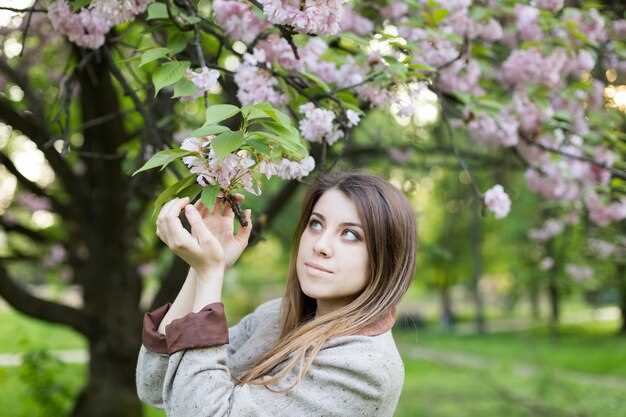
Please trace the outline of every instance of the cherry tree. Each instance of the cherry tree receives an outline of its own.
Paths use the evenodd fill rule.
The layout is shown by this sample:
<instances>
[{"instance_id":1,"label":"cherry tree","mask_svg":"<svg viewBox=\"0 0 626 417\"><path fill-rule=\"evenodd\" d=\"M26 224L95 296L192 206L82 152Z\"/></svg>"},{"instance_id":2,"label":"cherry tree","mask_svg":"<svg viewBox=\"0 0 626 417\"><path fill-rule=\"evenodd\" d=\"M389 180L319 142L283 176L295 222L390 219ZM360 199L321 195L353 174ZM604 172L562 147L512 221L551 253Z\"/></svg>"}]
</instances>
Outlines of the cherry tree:
<instances>
[{"instance_id":1,"label":"cherry tree","mask_svg":"<svg viewBox=\"0 0 626 417\"><path fill-rule=\"evenodd\" d=\"M624 154L626 47L624 5L607 1L602 9L563 0L508 1L432 0L402 2L319 0L164 0L56 0L31 2L21 7L0 7L12 16L0 30L4 45L0 58L0 118L7 136L35 146L54 175L48 183L28 178L9 142L0 153L0 162L28 196L12 201L0 220L4 231L27 237L46 251L49 267L82 288L83 306L78 308L38 298L16 283L18 268L0 267L0 294L16 309L41 319L70 326L87 337L91 358L88 383L77 400L73 416L138 416L142 409L134 391L134 366L140 331L141 261L155 256L157 243L142 234L161 204L174 196L194 196L211 206L220 193L230 200L239 221L244 222L232 193L242 191L267 200L251 239L255 243L310 174L365 156L391 161L411 175L416 155L446 155L465 172L473 198L501 220L516 206L501 183L482 185L472 175L473 161L497 161L506 170L524 168L527 187L570 214L584 216L601 228L623 222L626 217ZM364 145L355 139L360 128L383 113L407 130L403 145L386 148L381 137ZM161 305L178 288L185 265L174 261L151 305ZM27 215L39 211L54 213L52 225L41 231L28 226ZM408 132L431 126L436 129L433 142L426 148ZM42 253L30 254L12 246L10 261L41 263Z\"/></svg>"}]
</instances>

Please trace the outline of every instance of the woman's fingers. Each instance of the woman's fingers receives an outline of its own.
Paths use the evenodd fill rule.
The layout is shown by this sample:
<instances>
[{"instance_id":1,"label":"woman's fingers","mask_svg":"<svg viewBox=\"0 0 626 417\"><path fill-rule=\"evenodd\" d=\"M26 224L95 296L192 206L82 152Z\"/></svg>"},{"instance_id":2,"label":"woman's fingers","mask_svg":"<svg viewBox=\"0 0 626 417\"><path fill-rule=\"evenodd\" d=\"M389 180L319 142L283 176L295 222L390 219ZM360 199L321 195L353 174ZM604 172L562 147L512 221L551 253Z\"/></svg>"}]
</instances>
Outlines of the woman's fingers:
<instances>
[{"instance_id":1,"label":"woman's fingers","mask_svg":"<svg viewBox=\"0 0 626 417\"><path fill-rule=\"evenodd\" d=\"M243 243L247 243L249 239L251 232L252 228L251 213L251 209L245 209L244 216L248 224L244 227L240 227L235 237L239 241Z\"/></svg>"},{"instance_id":2,"label":"woman's fingers","mask_svg":"<svg viewBox=\"0 0 626 417\"><path fill-rule=\"evenodd\" d=\"M197 209L192 205L187 205L185 208L185 215L189 222L192 230L192 235L202 242L211 240L212 235L204 223Z\"/></svg>"}]
</instances>

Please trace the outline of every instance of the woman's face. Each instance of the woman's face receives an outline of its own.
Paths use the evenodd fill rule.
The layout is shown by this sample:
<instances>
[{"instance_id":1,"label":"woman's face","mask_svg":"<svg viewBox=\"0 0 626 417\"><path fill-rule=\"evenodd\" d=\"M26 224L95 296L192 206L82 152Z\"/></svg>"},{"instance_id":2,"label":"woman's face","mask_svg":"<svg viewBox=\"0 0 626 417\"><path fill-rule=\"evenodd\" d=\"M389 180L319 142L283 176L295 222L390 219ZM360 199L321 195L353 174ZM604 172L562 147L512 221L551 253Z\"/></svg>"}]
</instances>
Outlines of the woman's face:
<instances>
[{"instance_id":1,"label":"woman's face","mask_svg":"<svg viewBox=\"0 0 626 417\"><path fill-rule=\"evenodd\" d=\"M303 292L309 297L317 299L318 309L317 314L324 314L349 303L366 287L368 276L368 256L364 233L356 207L353 202L340 191L333 188L324 192L315 205L306 227L301 235L296 265L299 282ZM321 271L309 264L314 264L329 271Z\"/></svg>"}]
</instances>

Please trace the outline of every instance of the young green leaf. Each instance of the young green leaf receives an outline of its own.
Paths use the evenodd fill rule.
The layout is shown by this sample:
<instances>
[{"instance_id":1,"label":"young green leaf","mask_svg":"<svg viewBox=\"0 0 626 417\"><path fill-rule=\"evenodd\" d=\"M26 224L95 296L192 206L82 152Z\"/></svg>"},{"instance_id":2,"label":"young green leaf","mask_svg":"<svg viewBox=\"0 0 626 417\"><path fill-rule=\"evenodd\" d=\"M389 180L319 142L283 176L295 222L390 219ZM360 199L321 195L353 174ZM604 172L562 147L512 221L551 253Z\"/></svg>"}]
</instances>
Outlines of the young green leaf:
<instances>
[{"instance_id":1,"label":"young green leaf","mask_svg":"<svg viewBox=\"0 0 626 417\"><path fill-rule=\"evenodd\" d=\"M231 130L227 127L223 126L214 124L205 125L191 132L189 136L195 137L199 137L209 135L213 135L222 133Z\"/></svg>"},{"instance_id":2,"label":"young green leaf","mask_svg":"<svg viewBox=\"0 0 626 417\"><path fill-rule=\"evenodd\" d=\"M164 64L154 73L152 78L155 89L155 97L162 88L174 84L182 78L190 65L190 61L178 61L174 62L169 62Z\"/></svg>"},{"instance_id":3,"label":"young green leaf","mask_svg":"<svg viewBox=\"0 0 626 417\"><path fill-rule=\"evenodd\" d=\"M138 67L142 67L142 66L161 58L167 55L169 51L167 48L155 48L147 51L142 55L140 65L139 63Z\"/></svg>"},{"instance_id":4,"label":"young green leaf","mask_svg":"<svg viewBox=\"0 0 626 417\"><path fill-rule=\"evenodd\" d=\"M148 15L147 20L158 19L165 19L169 18L166 5L163 3L152 3L148 8Z\"/></svg>"},{"instance_id":5,"label":"young green leaf","mask_svg":"<svg viewBox=\"0 0 626 417\"><path fill-rule=\"evenodd\" d=\"M190 151L178 148L168 149L160 151L153 155L141 168L134 172L131 176L133 176L141 172L154 168L161 166L161 169L165 168L167 165L176 159L191 155L197 153L194 151Z\"/></svg>"},{"instance_id":6,"label":"young green leaf","mask_svg":"<svg viewBox=\"0 0 626 417\"><path fill-rule=\"evenodd\" d=\"M244 142L244 138L241 131L228 131L220 134L212 141L212 145L214 150L216 154L220 159L224 157L233 151L239 148Z\"/></svg>"},{"instance_id":7,"label":"young green leaf","mask_svg":"<svg viewBox=\"0 0 626 417\"><path fill-rule=\"evenodd\" d=\"M194 95L198 90L195 84L186 78L183 78L174 84L174 95L171 97L174 98Z\"/></svg>"},{"instance_id":8,"label":"young green leaf","mask_svg":"<svg viewBox=\"0 0 626 417\"><path fill-rule=\"evenodd\" d=\"M216 124L237 114L240 112L240 109L236 106L228 104L219 104L208 107L206 111L206 117L204 125Z\"/></svg>"},{"instance_id":9,"label":"young green leaf","mask_svg":"<svg viewBox=\"0 0 626 417\"><path fill-rule=\"evenodd\" d=\"M201 199L202 203L206 206L208 210L212 210L215 204L217 196L221 188L217 185L208 185L202 189L201 195Z\"/></svg>"}]
</instances>

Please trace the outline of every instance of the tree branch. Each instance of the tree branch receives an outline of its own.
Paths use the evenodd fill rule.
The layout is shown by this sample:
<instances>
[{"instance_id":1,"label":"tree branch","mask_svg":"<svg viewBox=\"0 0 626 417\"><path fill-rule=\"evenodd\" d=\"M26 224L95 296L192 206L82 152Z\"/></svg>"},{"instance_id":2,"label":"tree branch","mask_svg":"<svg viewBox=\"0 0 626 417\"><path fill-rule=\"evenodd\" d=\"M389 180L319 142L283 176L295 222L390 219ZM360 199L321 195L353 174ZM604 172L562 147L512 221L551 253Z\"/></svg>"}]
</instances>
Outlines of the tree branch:
<instances>
[{"instance_id":1,"label":"tree branch","mask_svg":"<svg viewBox=\"0 0 626 417\"><path fill-rule=\"evenodd\" d=\"M19 183L23 185L26 189L35 194L49 199L55 211L64 215L69 215L70 208L60 202L54 197L50 195L42 188L37 184L24 177L16 167L10 158L2 152L0 152L0 164L4 165L8 171L16 177Z\"/></svg>"},{"instance_id":2,"label":"tree branch","mask_svg":"<svg viewBox=\"0 0 626 417\"><path fill-rule=\"evenodd\" d=\"M69 326L87 337L90 333L91 321L87 315L82 311L72 307L39 298L33 295L13 281L4 267L0 264L0 295L5 299L7 303L20 312L35 318L49 322L61 324Z\"/></svg>"}]
</instances>

